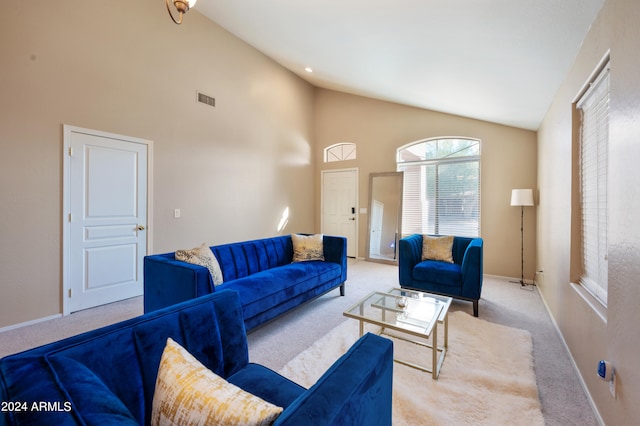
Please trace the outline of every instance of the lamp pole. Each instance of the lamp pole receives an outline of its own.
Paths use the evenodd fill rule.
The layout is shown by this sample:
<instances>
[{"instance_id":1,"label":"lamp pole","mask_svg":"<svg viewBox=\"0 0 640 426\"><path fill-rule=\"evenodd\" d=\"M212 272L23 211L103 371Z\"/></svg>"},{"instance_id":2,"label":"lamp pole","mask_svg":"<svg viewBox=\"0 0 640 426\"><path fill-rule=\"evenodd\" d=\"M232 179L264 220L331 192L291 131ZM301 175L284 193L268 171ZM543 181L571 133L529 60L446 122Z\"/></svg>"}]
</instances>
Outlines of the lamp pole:
<instances>
[{"instance_id":1,"label":"lamp pole","mask_svg":"<svg viewBox=\"0 0 640 426\"><path fill-rule=\"evenodd\" d=\"M524 277L524 255L523 228L524 206L521 206L521 278L520 282L521 286L525 286Z\"/></svg>"},{"instance_id":2,"label":"lamp pole","mask_svg":"<svg viewBox=\"0 0 640 426\"><path fill-rule=\"evenodd\" d=\"M511 206L521 206L521 277L520 282L522 288L527 285L524 280L524 206L534 206L533 197L533 191L530 189L513 189L511 197Z\"/></svg>"}]
</instances>

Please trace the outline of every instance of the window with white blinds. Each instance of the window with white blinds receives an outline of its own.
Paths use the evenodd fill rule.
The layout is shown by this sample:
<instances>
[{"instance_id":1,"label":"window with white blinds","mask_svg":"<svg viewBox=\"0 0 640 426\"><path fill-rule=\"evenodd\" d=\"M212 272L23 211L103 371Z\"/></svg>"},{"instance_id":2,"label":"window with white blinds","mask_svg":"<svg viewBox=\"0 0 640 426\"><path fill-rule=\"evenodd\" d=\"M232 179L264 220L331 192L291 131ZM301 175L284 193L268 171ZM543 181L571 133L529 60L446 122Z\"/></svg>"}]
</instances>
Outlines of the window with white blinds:
<instances>
[{"instance_id":1,"label":"window with white blinds","mask_svg":"<svg viewBox=\"0 0 640 426\"><path fill-rule=\"evenodd\" d=\"M405 236L413 233L451 235L475 237L480 235L480 141L475 139L459 138L439 138L424 140L401 147L397 152L397 171L404 171L404 183L402 229Z\"/></svg>"},{"instance_id":2,"label":"window with white blinds","mask_svg":"<svg viewBox=\"0 0 640 426\"><path fill-rule=\"evenodd\" d=\"M609 96L609 66L608 62L579 100L576 106L580 114L579 162L582 253L582 273L579 282L606 306L607 302L608 276L608 204L607 200L608 178Z\"/></svg>"}]
</instances>

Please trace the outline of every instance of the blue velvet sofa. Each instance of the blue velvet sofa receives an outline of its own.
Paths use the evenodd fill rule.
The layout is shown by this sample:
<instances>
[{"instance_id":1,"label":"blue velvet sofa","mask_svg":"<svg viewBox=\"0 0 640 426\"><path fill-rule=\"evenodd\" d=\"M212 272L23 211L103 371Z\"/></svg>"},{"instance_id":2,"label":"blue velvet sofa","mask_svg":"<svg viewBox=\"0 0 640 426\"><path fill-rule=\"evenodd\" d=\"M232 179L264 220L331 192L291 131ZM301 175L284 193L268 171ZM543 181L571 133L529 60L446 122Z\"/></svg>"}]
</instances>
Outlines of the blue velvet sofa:
<instances>
[{"instance_id":1,"label":"blue velvet sofa","mask_svg":"<svg viewBox=\"0 0 640 426\"><path fill-rule=\"evenodd\" d=\"M478 302L481 296L483 277L483 238L454 237L452 249L453 263L434 260L422 260L423 243L422 234L415 234L399 240L399 280L401 287L416 290L444 295L473 302L473 315L478 317Z\"/></svg>"},{"instance_id":2,"label":"blue velvet sofa","mask_svg":"<svg viewBox=\"0 0 640 426\"><path fill-rule=\"evenodd\" d=\"M390 340L369 333L358 340L347 353L337 360L311 388L306 389L263 366L249 362L246 336L238 293L226 290L143 315L139 317L3 358L0 362L0 399L3 409L0 413L0 425L149 425L156 379L162 353L168 336L177 342L209 369L244 390L284 409L274 425L390 425L392 409L393 346Z\"/></svg>"},{"instance_id":3,"label":"blue velvet sofa","mask_svg":"<svg viewBox=\"0 0 640 426\"><path fill-rule=\"evenodd\" d=\"M248 331L292 309L309 300L340 286L340 294L344 296L344 287L347 277L346 238L323 235L324 261L292 262L293 254L292 238L289 234L270 238L227 244L210 247L220 266L225 282L215 287L208 268L176 260L174 252L147 256L144 260L144 313L224 289L233 289L239 293L244 315L245 325Z\"/></svg>"}]
</instances>

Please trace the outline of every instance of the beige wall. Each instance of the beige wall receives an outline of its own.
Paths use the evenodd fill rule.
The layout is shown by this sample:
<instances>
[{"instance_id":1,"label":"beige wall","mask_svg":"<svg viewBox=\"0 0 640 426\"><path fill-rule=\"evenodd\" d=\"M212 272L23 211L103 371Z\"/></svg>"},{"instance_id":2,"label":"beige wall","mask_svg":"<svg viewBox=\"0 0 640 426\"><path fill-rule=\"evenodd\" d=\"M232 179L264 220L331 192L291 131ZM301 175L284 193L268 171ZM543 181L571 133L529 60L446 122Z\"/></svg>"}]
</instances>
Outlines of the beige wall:
<instances>
[{"instance_id":1,"label":"beige wall","mask_svg":"<svg viewBox=\"0 0 640 426\"><path fill-rule=\"evenodd\" d=\"M485 241L484 273L514 277L520 277L520 209L510 206L511 188L536 188L537 152L535 132L396 104L324 89L316 89L316 134L315 156L319 170L357 167L359 171L359 207L369 207L368 190L370 172L396 171L396 150L403 145L423 139L442 136L457 136L477 138L482 141L481 178L481 233ZM535 269L536 208L527 208L525 215L525 277L532 280ZM357 159L342 162L322 163L324 148L339 142L352 142L357 144ZM358 257L365 257L368 215L359 214ZM316 175L316 201L320 206L321 182L319 171ZM320 227L320 215L316 219L316 226Z\"/></svg>"},{"instance_id":2,"label":"beige wall","mask_svg":"<svg viewBox=\"0 0 640 426\"><path fill-rule=\"evenodd\" d=\"M539 131L539 146L538 181L540 192L540 204L538 218L538 262L545 272L540 289L566 341L601 416L606 424L617 425L637 424L640 414L640 371L637 364L640 351L640 340L638 336L640 289L640 224L637 213L640 209L640 174L637 169L640 156L640 80L638 72L640 68L640 2L633 0L606 0L600 15L592 26L574 63L555 99ZM570 284L571 232L571 181L572 144L571 103L609 48L611 61L611 74L609 184L609 237L608 306L605 320L601 319ZM607 359L613 363L618 374L617 399L612 398L607 383L597 379L595 372L599 359Z\"/></svg>"},{"instance_id":3,"label":"beige wall","mask_svg":"<svg viewBox=\"0 0 640 426\"><path fill-rule=\"evenodd\" d=\"M314 232L314 166L311 160L313 128L313 87L194 11L188 13L182 26L173 25L162 1L65 1L34 0L12 3L10 13L0 15L0 185L2 197L0 208L0 328L61 313L62 124L66 124L153 140L153 252L165 252L206 242L212 244L274 235L284 209L290 207L291 216L285 232ZM198 90L216 98L215 109L194 102ZM182 209L182 219L173 219L173 208Z\"/></svg>"}]
</instances>

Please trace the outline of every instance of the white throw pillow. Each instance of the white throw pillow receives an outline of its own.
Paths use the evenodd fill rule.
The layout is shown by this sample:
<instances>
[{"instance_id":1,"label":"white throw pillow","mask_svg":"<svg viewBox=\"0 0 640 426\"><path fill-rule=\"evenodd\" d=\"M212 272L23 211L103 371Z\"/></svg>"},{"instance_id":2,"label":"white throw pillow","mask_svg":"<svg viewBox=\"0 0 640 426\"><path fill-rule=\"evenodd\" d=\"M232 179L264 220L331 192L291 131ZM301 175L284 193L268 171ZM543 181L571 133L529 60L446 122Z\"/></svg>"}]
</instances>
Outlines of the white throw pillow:
<instances>
[{"instance_id":1,"label":"white throw pillow","mask_svg":"<svg viewBox=\"0 0 640 426\"><path fill-rule=\"evenodd\" d=\"M324 261L323 236L322 234L318 234L306 236L295 234L291 235L293 247L293 262L298 262L316 260L320 260Z\"/></svg>"},{"instance_id":2,"label":"white throw pillow","mask_svg":"<svg viewBox=\"0 0 640 426\"><path fill-rule=\"evenodd\" d=\"M204 242L201 246L192 249L188 249L177 250L175 253L175 259L189 263L207 267L213 280L214 286L223 283L223 275L217 259L209 247Z\"/></svg>"}]
</instances>

